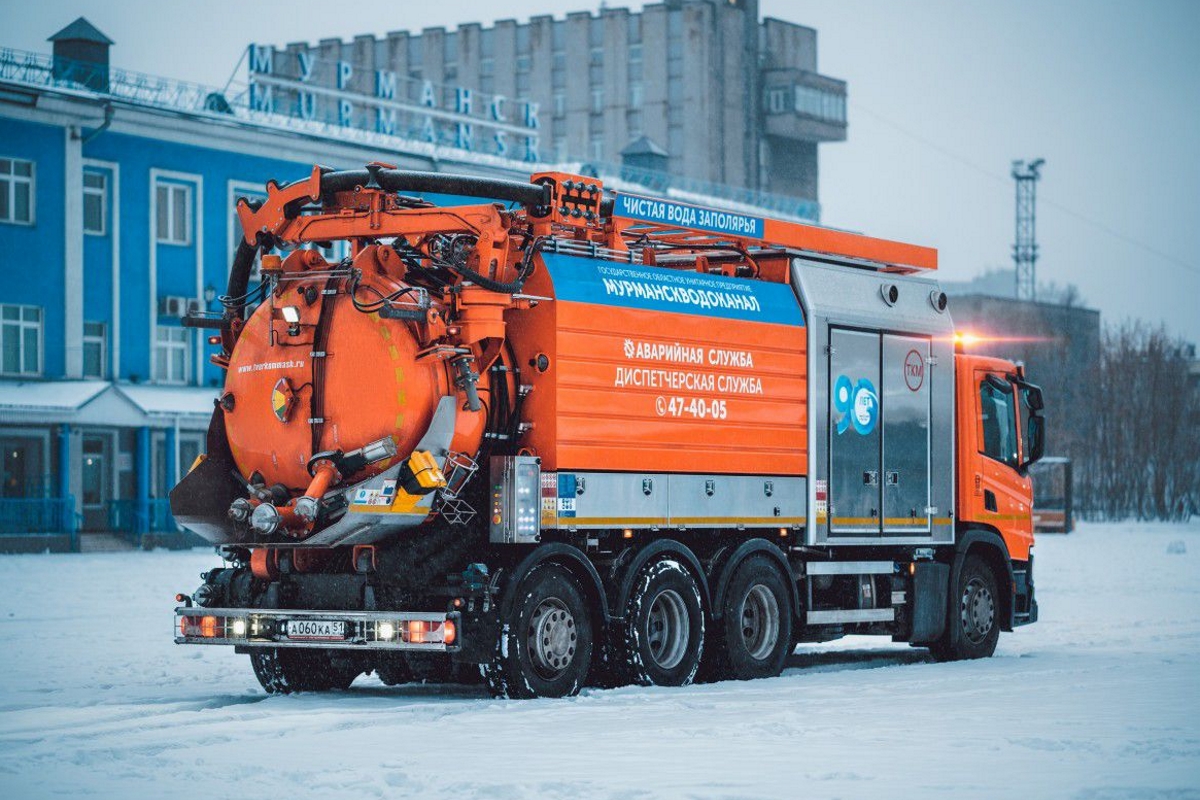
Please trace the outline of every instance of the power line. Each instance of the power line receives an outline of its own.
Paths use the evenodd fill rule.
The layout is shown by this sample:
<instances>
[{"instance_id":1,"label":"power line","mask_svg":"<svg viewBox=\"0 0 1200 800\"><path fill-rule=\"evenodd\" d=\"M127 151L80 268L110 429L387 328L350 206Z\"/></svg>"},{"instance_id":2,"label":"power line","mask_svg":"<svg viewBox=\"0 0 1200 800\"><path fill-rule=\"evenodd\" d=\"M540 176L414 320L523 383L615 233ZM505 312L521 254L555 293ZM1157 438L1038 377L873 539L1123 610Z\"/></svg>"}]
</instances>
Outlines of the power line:
<instances>
[{"instance_id":1,"label":"power line","mask_svg":"<svg viewBox=\"0 0 1200 800\"><path fill-rule=\"evenodd\" d=\"M1091 227L1127 244L1142 250L1184 270L1200 275L1200 267L1166 252L1053 200L1043 196L1041 202ZM945 157L1008 187L1010 178L981 165L859 104L855 102L849 104L852 109L866 114L883 124L928 147Z\"/></svg>"}]
</instances>

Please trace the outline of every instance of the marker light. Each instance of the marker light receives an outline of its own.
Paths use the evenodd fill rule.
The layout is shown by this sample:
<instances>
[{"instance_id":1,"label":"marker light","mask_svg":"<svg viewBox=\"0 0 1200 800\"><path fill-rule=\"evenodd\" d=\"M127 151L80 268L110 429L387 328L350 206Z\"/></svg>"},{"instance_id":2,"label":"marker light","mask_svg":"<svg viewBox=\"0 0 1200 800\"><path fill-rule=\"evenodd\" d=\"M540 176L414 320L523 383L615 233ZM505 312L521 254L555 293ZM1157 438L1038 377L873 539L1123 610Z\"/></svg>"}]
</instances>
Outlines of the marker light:
<instances>
[{"instance_id":1,"label":"marker light","mask_svg":"<svg viewBox=\"0 0 1200 800\"><path fill-rule=\"evenodd\" d=\"M247 628L246 621L243 619L235 619L232 623L232 634L239 637L245 636Z\"/></svg>"},{"instance_id":2,"label":"marker light","mask_svg":"<svg viewBox=\"0 0 1200 800\"><path fill-rule=\"evenodd\" d=\"M215 616L204 616L201 620L201 635L206 638L217 638L217 627L218 621Z\"/></svg>"},{"instance_id":3,"label":"marker light","mask_svg":"<svg viewBox=\"0 0 1200 800\"><path fill-rule=\"evenodd\" d=\"M408 635L407 640L411 643L420 643L424 641L425 627L425 622L420 620L410 620L408 624Z\"/></svg>"},{"instance_id":4,"label":"marker light","mask_svg":"<svg viewBox=\"0 0 1200 800\"><path fill-rule=\"evenodd\" d=\"M378 624L376 631L377 639L382 640L390 640L396 637L396 627L390 622L385 621Z\"/></svg>"},{"instance_id":5,"label":"marker light","mask_svg":"<svg viewBox=\"0 0 1200 800\"><path fill-rule=\"evenodd\" d=\"M285 306L280 310L285 321L293 325L299 324L300 320L299 310L293 306Z\"/></svg>"},{"instance_id":6,"label":"marker light","mask_svg":"<svg viewBox=\"0 0 1200 800\"><path fill-rule=\"evenodd\" d=\"M453 644L456 638L456 627L454 622L448 619L443 625L443 643L448 646Z\"/></svg>"}]
</instances>

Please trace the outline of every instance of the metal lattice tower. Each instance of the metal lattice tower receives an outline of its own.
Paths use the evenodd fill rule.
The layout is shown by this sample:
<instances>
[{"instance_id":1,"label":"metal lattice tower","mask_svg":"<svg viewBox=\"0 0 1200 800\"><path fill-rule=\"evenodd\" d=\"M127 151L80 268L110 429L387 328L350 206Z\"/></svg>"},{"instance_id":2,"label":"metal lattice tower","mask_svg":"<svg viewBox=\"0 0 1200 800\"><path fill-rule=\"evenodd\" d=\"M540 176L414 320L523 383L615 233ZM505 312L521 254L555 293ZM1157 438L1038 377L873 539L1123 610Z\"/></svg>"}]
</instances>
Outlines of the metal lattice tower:
<instances>
[{"instance_id":1,"label":"metal lattice tower","mask_svg":"<svg viewBox=\"0 0 1200 800\"><path fill-rule=\"evenodd\" d=\"M1015 238L1013 253L1016 277L1016 299L1031 301L1036 300L1036 264L1038 253L1038 246L1036 242L1036 187L1044 161L1040 158L1027 163L1019 160L1012 163L1012 176L1016 183Z\"/></svg>"}]
</instances>

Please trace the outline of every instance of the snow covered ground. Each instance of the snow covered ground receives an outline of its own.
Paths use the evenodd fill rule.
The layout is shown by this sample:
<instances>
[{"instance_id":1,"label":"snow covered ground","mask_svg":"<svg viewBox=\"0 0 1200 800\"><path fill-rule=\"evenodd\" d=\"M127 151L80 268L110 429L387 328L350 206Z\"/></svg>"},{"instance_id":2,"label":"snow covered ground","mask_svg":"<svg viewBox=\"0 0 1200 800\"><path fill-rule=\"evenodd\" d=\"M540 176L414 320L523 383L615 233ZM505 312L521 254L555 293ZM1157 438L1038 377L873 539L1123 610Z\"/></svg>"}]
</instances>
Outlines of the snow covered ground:
<instances>
[{"instance_id":1,"label":"snow covered ground","mask_svg":"<svg viewBox=\"0 0 1200 800\"><path fill-rule=\"evenodd\" d=\"M1041 623L1002 636L996 658L978 663L934 664L923 651L866 637L799 649L782 678L668 689L591 690L574 699L554 701L493 701L475 687L384 687L373 678L360 678L347 693L269 697L257 686L246 658L223 648L178 647L171 641L173 592L198 585L198 573L216 563L209 551L0 557L0 797L282 797L717 798L1078 798L1088 800L1200 798L1200 520L1188 525L1082 525L1075 535L1040 537L1036 551Z\"/></svg>"}]
</instances>

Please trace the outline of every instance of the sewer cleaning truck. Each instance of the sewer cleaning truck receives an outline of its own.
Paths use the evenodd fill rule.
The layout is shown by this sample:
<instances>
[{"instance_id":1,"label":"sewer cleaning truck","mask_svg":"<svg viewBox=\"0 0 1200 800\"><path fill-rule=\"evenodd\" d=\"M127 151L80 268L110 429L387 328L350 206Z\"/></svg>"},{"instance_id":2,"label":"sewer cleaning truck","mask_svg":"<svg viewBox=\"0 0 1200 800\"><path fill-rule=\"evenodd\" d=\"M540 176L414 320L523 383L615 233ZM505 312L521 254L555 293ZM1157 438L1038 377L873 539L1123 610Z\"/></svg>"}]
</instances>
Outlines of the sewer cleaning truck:
<instances>
[{"instance_id":1,"label":"sewer cleaning truck","mask_svg":"<svg viewBox=\"0 0 1200 800\"><path fill-rule=\"evenodd\" d=\"M936 250L815 226L606 189L597 178L556 172L533 174L528 182L406 171L376 162L356 171L320 168L290 184L267 183L266 199L236 204L244 234L233 260L223 312L186 321L207 331L226 380L215 402L205 453L170 494L174 519L216 546L223 560L193 593L176 595L175 642L228 646L246 654L267 692L330 691L372 671L387 685L417 680L482 680L497 697L560 697L590 685L665 685L779 675L796 643L873 633L929 649L937 660L988 657L1002 632L1036 620L1029 467L1043 454L1042 394L1017 363L964 353L936 278Z\"/></svg>"}]
</instances>

